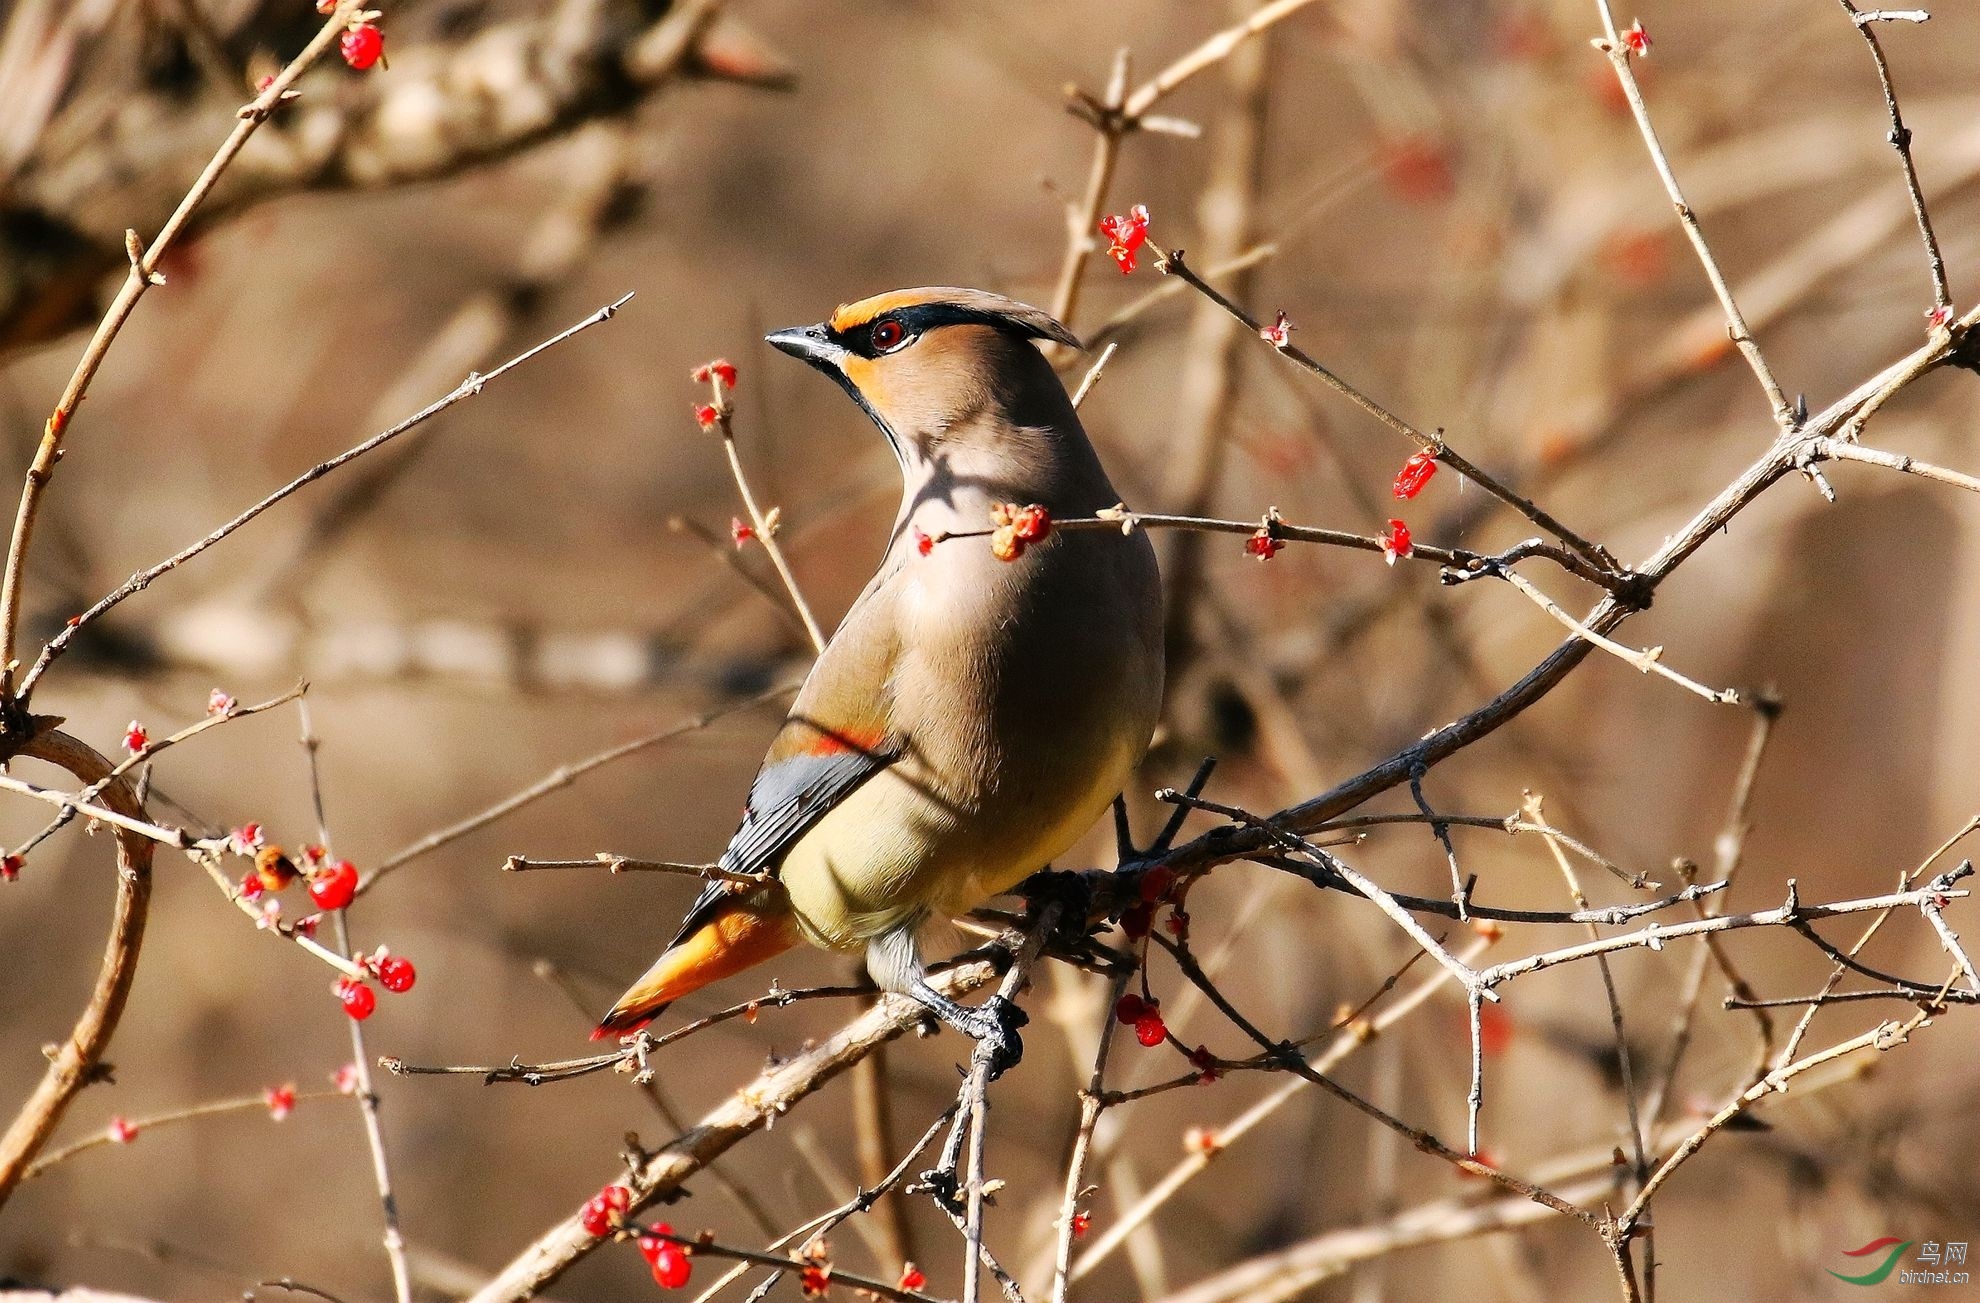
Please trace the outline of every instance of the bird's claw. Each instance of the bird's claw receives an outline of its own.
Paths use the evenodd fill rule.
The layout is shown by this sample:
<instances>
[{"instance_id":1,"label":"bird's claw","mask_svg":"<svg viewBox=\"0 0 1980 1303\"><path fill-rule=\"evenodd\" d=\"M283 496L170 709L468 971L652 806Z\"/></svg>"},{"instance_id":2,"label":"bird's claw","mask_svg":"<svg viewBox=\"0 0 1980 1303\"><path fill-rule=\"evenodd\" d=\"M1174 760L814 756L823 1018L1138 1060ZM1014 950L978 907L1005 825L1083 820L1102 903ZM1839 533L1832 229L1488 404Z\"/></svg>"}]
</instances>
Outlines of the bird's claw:
<instances>
[{"instance_id":1,"label":"bird's claw","mask_svg":"<svg viewBox=\"0 0 1980 1303\"><path fill-rule=\"evenodd\" d=\"M974 1011L967 1031L977 1042L976 1054L984 1058L988 1065L988 1080L994 1081L1022 1060L1023 1044L1018 1030L1029 1023L1028 1015L1014 1002L1001 995L995 995Z\"/></svg>"},{"instance_id":2,"label":"bird's claw","mask_svg":"<svg viewBox=\"0 0 1980 1303\"><path fill-rule=\"evenodd\" d=\"M964 1207L960 1194L958 1175L955 1169L945 1167L926 1170L920 1173L916 1182L908 1188L907 1193L927 1193L944 1209L958 1216L963 1215Z\"/></svg>"}]
</instances>

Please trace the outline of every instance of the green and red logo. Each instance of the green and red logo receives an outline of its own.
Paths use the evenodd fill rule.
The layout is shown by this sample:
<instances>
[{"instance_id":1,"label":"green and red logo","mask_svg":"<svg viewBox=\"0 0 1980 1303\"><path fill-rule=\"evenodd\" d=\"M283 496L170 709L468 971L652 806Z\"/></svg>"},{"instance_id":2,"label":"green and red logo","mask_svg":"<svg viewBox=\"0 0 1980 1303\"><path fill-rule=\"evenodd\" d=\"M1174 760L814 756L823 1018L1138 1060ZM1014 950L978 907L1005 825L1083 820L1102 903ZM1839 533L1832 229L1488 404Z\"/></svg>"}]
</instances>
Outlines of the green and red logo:
<instances>
[{"instance_id":1,"label":"green and red logo","mask_svg":"<svg viewBox=\"0 0 1980 1303\"><path fill-rule=\"evenodd\" d=\"M1911 1247L1914 1241L1902 1241L1896 1236L1885 1236L1873 1240L1855 1249L1844 1251L1844 1257L1863 1258L1887 1250L1882 1262L1870 1271L1859 1275L1847 1275L1831 1270L1827 1273L1845 1283L1861 1286L1872 1286L1880 1283L1890 1276L1902 1254Z\"/></svg>"}]
</instances>

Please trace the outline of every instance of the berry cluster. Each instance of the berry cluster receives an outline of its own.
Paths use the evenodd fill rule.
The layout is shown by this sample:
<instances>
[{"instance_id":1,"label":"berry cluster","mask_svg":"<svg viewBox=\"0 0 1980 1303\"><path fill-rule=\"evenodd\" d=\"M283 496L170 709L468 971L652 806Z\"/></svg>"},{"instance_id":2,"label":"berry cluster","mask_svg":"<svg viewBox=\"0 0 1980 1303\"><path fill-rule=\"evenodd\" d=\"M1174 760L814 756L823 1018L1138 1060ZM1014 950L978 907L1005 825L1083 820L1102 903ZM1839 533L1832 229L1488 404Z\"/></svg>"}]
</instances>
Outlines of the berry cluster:
<instances>
[{"instance_id":1,"label":"berry cluster","mask_svg":"<svg viewBox=\"0 0 1980 1303\"><path fill-rule=\"evenodd\" d=\"M991 516L995 528L992 533L991 550L1000 561L1011 562L1022 556L1027 546L1045 539L1051 531L1051 517L1047 508L1038 504L1024 506L1008 503L1001 503L992 507Z\"/></svg>"}]
</instances>

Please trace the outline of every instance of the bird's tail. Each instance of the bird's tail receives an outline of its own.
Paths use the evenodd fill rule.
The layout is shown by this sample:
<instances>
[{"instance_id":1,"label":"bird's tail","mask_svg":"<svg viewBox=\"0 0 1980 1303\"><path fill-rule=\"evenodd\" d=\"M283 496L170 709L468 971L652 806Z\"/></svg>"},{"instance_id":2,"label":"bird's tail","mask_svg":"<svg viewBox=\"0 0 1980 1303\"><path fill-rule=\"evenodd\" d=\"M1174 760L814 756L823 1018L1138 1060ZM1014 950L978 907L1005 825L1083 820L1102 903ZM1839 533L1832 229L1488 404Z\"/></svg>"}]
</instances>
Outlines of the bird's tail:
<instances>
[{"instance_id":1,"label":"bird's tail","mask_svg":"<svg viewBox=\"0 0 1980 1303\"><path fill-rule=\"evenodd\" d=\"M632 1033L659 1015L671 1002L710 983L756 965L790 948L800 936L788 906L764 908L739 899L719 905L701 925L677 939L639 980L614 1005L591 1035L594 1041Z\"/></svg>"}]
</instances>

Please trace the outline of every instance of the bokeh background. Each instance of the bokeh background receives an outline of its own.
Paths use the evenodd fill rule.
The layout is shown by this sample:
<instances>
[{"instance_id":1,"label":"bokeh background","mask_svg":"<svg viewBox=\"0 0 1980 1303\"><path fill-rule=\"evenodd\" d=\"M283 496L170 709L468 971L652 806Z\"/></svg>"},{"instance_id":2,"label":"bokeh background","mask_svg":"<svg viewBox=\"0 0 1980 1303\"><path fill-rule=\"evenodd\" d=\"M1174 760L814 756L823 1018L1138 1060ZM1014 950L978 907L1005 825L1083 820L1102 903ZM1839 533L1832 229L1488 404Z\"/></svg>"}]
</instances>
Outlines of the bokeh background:
<instances>
[{"instance_id":1,"label":"bokeh background","mask_svg":"<svg viewBox=\"0 0 1980 1303\"><path fill-rule=\"evenodd\" d=\"M693 424L690 367L719 354L738 363L741 447L811 601L832 621L870 572L893 509L892 458L839 391L755 341L897 285L971 283L1049 305L1094 144L1064 90L1102 91L1117 48L1147 77L1249 8L1183 0L727 4L683 75L642 79L617 62L666 14L660 2L384 4L390 70L312 72L294 120L265 128L121 338L73 428L29 574L30 648L92 599L299 472L629 290L627 310L300 497L123 607L53 672L34 703L107 752L133 716L161 732L198 717L213 685L254 701L307 677L335 849L366 866L575 760L802 675L803 632L738 576L727 524L738 508L719 445ZM1222 279L1258 312L1289 311L1301 346L1630 560L1642 557L1766 445L1773 427L1662 197L1579 2L1327 0L1187 84L1160 109L1202 130L1128 139L1107 210L1142 201L1200 269L1264 246ZM1842 463L1836 503L1786 481L1683 569L1625 634L1700 680L1775 690L1786 708L1760 776L1736 909L1881 892L1980 808L1980 516L1954 491ZM1818 409L1920 340L1931 292L1867 51L1826 0L1646 1L1645 94L1681 179L1783 383ZM223 134L248 81L299 47L316 20L294 0L17 0L0 12L0 440L21 468L119 270L123 228L152 232ZM583 1053L587 1016L539 969L551 964L596 1012L652 958L693 884L659 876L499 872L509 854L709 858L724 843L777 711L757 706L620 761L392 875L352 916L358 940L414 956L421 982L366 1024L374 1051L424 1063L497 1063ZM1438 587L1433 568L1296 546L1262 567L1216 536L1170 559L1179 660L1163 734L1131 799L1143 830L1161 817L1147 794L1219 755L1212 796L1265 811L1319 790L1499 691L1557 641L1561 629L1503 586ZM356 1111L332 1101L169 1128L80 1156L23 1187L0 1217L0 1276L199 1300L285 1274L355 1300L389 1293ZM1675 1298L1840 1298L1840 1250L1882 1234L1956 1241L1977 1236L1974 1037L1957 1012L1855 1083L1770 1109L1771 1132L1722 1136L1656 1205L1662 1286ZM1087 264L1073 329L1121 345L1083 414L1129 503L1378 531L1405 445L1197 305L1097 259ZM1621 862L1674 884L1673 858L1710 863L1751 719L1598 655L1517 724L1433 772L1426 791L1442 810L1505 815L1536 789L1554 821ZM323 966L251 929L194 867L162 854L144 966L112 1053L116 1082L84 1093L62 1134L291 1080L317 1089L350 1052ZM464 1290L602 1183L629 1128L653 1143L673 1132L623 1077L531 1089L454 1078L385 1079L384 1118L423 1291ZM1227 1151L1075 1296L1154 1299L1247 1256L1465 1188L1450 1172L1311 1093ZM1284 1035L1312 1034L1409 957L1372 910L1255 867L1228 866L1192 899L1196 938L1239 1003ZM1509 1044L1487 1064L1486 1148L1516 1170L1624 1137L1599 981L1575 967L1512 988ZM93 980L112 886L108 842L71 828L0 890L0 1101L24 1097ZM1051 971L1031 995L1030 1057L995 1093L991 1243L1037 1280L1101 998L1096 979ZM1980 249L1980 15L1952 3L1884 32L1958 301L1971 297ZM1318 1298L1602 1297L1612 1269L1587 1233L1550 1221L1519 1234L1411 1251L1312 1289ZM209 827L259 820L289 845L315 835L294 711L233 724L160 761L154 791ZM724 1162L783 1227L836 1203L857 1171L843 1080ZM1462 1001L1442 997L1347 1065L1343 1079L1446 1137L1462 1137L1467 1066ZM1250 1074L1125 1110L1090 1204L1097 1227L1181 1157L1185 1128L1223 1123L1280 1082ZM658 1065L666 1097L693 1115L846 1013L815 1003L722 1026ZM1878 418L1868 441L1972 470L1977 390L1956 371L1912 388ZM1711 980L1671 1113L1713 1108L1748 1080L1752 1033ZM517 47L548 69L576 43L589 61L548 110L512 81L461 122L442 113L450 72ZM1565 892L1539 841L1458 832L1483 900L1554 909ZM1491 550L1529 532L1446 471L1404 511L1420 541ZM1677 948L1616 963L1633 1044L1661 1064L1688 955ZM888 1054L897 1145L949 1097L962 1046L948 1034ZM1749 933L1731 949L1763 995L1811 992L1828 967L1805 943ZM1404 826L1353 851L1391 887L1438 894L1448 871L1426 831ZM645 1270L629 1248L596 1254L557 1286L558 1298L645 1297ZM762 1233L707 1177L671 1219L748 1244ZM1944 956L1917 920L1893 921L1872 960L1935 981ZM915 1206L911 1246L939 1292L957 1288L955 1234ZM844 961L803 953L775 965L784 985L845 978ZM1814 1045L1871 1026L1887 1007L1847 1005L1817 1020ZM1181 1065L1128 1043L1114 1079L1145 1083ZM1243 1044L1202 1012L1178 1034L1235 1055ZM857 1233L839 1233L841 1262L894 1274ZM0 806L10 846L41 824L41 809ZM681 1006L699 1013L762 989L744 978ZM1560 943L1559 933L1514 927L1501 953ZM1065 864L1111 863L1101 828ZM1591 595L1536 571L1572 609Z\"/></svg>"}]
</instances>

